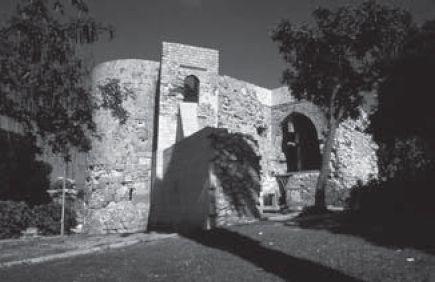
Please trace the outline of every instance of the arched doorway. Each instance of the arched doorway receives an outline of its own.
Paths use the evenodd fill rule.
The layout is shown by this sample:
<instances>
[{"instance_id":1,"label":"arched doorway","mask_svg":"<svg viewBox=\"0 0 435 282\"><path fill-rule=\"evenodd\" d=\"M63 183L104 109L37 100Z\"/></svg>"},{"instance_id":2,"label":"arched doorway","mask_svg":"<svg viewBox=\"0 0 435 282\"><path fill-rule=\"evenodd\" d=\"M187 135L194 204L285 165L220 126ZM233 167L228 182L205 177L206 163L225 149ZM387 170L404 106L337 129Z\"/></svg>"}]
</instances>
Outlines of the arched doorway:
<instances>
[{"instance_id":1,"label":"arched doorway","mask_svg":"<svg viewBox=\"0 0 435 282\"><path fill-rule=\"evenodd\" d=\"M286 158L287 172L310 170L315 170L320 169L321 159L318 136L314 125L309 118L302 114L298 113L293 113L284 119L281 125L282 131L282 150Z\"/></svg>"}]
</instances>

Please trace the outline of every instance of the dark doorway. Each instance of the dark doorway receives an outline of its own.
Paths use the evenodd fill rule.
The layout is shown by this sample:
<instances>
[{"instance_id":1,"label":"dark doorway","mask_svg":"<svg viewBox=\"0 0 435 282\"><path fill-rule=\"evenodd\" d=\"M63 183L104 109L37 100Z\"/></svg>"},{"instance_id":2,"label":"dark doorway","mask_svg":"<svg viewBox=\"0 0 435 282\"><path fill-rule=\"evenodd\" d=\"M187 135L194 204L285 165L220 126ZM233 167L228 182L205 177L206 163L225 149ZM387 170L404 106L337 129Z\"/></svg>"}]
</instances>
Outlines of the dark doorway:
<instances>
[{"instance_id":1,"label":"dark doorway","mask_svg":"<svg viewBox=\"0 0 435 282\"><path fill-rule=\"evenodd\" d=\"M198 103L199 99L199 89L200 83L199 79L195 76L194 75L190 75L185 78L184 83L184 102L197 103Z\"/></svg>"},{"instance_id":2,"label":"dark doorway","mask_svg":"<svg viewBox=\"0 0 435 282\"><path fill-rule=\"evenodd\" d=\"M282 150L286 158L287 168L287 172L310 170L316 170L320 168L321 158L318 137L316 129L314 125L309 118L304 115L297 113L292 113L281 123L282 131Z\"/></svg>"}]
</instances>

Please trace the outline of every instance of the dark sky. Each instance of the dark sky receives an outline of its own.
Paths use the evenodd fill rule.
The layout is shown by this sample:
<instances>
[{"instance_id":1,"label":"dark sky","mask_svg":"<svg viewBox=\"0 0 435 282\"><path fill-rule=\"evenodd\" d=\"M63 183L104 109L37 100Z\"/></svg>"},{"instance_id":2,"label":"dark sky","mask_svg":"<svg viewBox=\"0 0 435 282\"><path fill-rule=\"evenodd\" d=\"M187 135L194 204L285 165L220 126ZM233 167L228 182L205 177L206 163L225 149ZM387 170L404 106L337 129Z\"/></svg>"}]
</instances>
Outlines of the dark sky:
<instances>
[{"instance_id":1,"label":"dark sky","mask_svg":"<svg viewBox=\"0 0 435 282\"><path fill-rule=\"evenodd\" d=\"M281 73L284 67L276 46L268 35L268 30L282 18L288 18L295 22L305 21L309 20L312 9L319 5L329 7L351 2L361 2L357 0L350 1L340 0L89 0L92 14L99 20L112 24L116 30L116 37L113 41L98 43L94 48L94 55L96 63L117 58L135 58L155 60L159 60L161 45L162 41L176 42L219 49L220 53L221 73L251 82L264 87L272 88L280 86ZM381 2L391 3L409 9L419 21L435 17L435 0L385 0ZM16 1L10 0L0 0L0 16L4 16L15 5Z\"/></svg>"}]
</instances>

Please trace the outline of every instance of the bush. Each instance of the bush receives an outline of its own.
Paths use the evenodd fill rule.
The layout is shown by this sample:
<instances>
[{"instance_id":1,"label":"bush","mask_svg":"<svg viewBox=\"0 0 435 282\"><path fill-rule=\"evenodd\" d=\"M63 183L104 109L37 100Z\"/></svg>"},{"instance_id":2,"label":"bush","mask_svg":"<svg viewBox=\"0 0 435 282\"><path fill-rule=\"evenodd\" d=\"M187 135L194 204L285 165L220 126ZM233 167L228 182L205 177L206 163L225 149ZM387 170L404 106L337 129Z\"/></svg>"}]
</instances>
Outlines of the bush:
<instances>
[{"instance_id":1,"label":"bush","mask_svg":"<svg viewBox=\"0 0 435 282\"><path fill-rule=\"evenodd\" d=\"M344 188L338 185L331 181L329 181L326 190L326 203L333 206L340 207L345 207L346 205L346 201L349 196L349 190L350 189Z\"/></svg>"},{"instance_id":2,"label":"bush","mask_svg":"<svg viewBox=\"0 0 435 282\"><path fill-rule=\"evenodd\" d=\"M326 208L321 208L314 206L305 206L302 210L298 217L303 217L307 216L320 215L328 214L332 213Z\"/></svg>"},{"instance_id":3,"label":"bush","mask_svg":"<svg viewBox=\"0 0 435 282\"><path fill-rule=\"evenodd\" d=\"M435 191L433 188L435 184L435 180L430 171L426 172L421 172L418 176L405 178L406 177L398 177L384 181L373 180L365 185L359 184L352 188L348 204L351 210L372 218L380 220L388 218L411 217L416 217L428 215L435 216L435 207L433 203L435 198Z\"/></svg>"},{"instance_id":4,"label":"bush","mask_svg":"<svg viewBox=\"0 0 435 282\"><path fill-rule=\"evenodd\" d=\"M61 205L52 202L48 204L44 205L35 206L32 211L34 217L32 222L33 226L37 227L40 233L44 235L51 235L60 234L61 218ZM71 229L77 225L75 212L66 204L65 211L65 232L70 233Z\"/></svg>"},{"instance_id":5,"label":"bush","mask_svg":"<svg viewBox=\"0 0 435 282\"><path fill-rule=\"evenodd\" d=\"M45 235L51 235L60 234L61 218L61 205L52 202L48 204L35 206L31 209L26 203L22 202L4 201L0 201L0 239L20 237L22 231L23 231L29 227L37 227L40 234ZM77 225L75 211L67 205L65 209L65 232L70 233L71 229Z\"/></svg>"},{"instance_id":6,"label":"bush","mask_svg":"<svg viewBox=\"0 0 435 282\"><path fill-rule=\"evenodd\" d=\"M32 212L30 208L23 202L4 201L0 201L0 239L19 237L22 231L26 229L31 224L32 218Z\"/></svg>"},{"instance_id":7,"label":"bush","mask_svg":"<svg viewBox=\"0 0 435 282\"><path fill-rule=\"evenodd\" d=\"M392 202L392 198L387 195L390 192L387 184L376 179L371 179L368 183L364 184L362 182L358 182L355 186L351 188L350 196L347 200L348 207L351 211L361 213L367 215L385 215L386 212L391 210L391 208L386 206Z\"/></svg>"}]
</instances>

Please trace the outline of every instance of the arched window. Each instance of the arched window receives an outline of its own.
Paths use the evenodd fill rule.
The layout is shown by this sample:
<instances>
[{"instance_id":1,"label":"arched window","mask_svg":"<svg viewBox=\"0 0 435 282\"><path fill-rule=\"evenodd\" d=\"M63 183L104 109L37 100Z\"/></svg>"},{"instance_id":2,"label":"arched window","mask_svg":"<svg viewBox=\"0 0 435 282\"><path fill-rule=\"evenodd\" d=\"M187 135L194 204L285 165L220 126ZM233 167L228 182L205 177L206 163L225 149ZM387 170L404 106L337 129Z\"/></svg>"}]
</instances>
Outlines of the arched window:
<instances>
[{"instance_id":1,"label":"arched window","mask_svg":"<svg viewBox=\"0 0 435 282\"><path fill-rule=\"evenodd\" d=\"M198 103L199 99L199 87L200 83L199 79L195 76L194 75L190 75L185 78L184 83L184 102Z\"/></svg>"},{"instance_id":2,"label":"arched window","mask_svg":"<svg viewBox=\"0 0 435 282\"><path fill-rule=\"evenodd\" d=\"M304 115L297 113L292 113L281 123L283 136L282 141L282 150L286 157L287 167L287 172L309 170L315 170L320 169L321 159L319 144L316 128L309 118Z\"/></svg>"}]
</instances>

